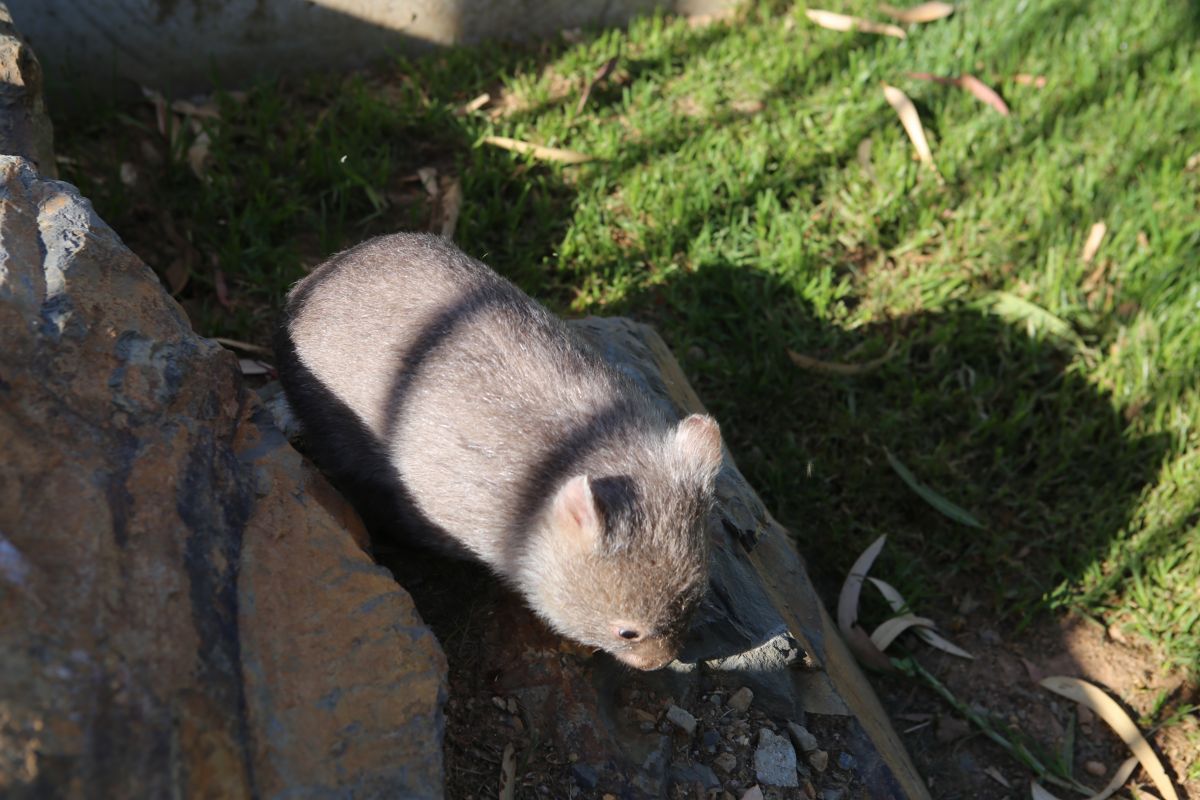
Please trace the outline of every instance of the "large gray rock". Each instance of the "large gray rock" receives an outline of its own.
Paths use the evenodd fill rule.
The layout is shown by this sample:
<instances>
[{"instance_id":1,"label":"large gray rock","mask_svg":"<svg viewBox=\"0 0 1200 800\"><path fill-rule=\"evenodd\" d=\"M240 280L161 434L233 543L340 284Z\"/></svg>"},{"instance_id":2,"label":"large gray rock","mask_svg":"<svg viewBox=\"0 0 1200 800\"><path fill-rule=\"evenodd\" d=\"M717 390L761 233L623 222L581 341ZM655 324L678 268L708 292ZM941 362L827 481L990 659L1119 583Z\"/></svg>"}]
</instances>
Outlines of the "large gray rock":
<instances>
[{"instance_id":1,"label":"large gray rock","mask_svg":"<svg viewBox=\"0 0 1200 800\"><path fill-rule=\"evenodd\" d=\"M31 161L42 174L50 178L58 177L53 152L53 129L43 103L42 69L36 57L15 28L9 11L4 3L0 3L0 154L19 155Z\"/></svg>"},{"instance_id":2,"label":"large gray rock","mask_svg":"<svg viewBox=\"0 0 1200 800\"><path fill-rule=\"evenodd\" d=\"M365 554L362 527L353 513L273 427L253 394L244 389L234 355L193 333L179 307L71 186L41 178L27 160L6 155L0 158L0 490L0 796L33 797L441 797L445 657L403 590Z\"/></svg>"}]
</instances>

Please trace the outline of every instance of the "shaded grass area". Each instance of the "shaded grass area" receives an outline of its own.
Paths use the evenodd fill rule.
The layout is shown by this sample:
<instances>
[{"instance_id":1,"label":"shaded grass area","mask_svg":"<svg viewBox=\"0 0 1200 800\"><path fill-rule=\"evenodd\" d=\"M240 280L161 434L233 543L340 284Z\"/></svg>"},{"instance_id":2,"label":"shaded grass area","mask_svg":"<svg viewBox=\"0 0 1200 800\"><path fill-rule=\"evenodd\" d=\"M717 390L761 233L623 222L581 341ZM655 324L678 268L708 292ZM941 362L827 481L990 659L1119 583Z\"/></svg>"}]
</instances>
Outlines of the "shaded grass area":
<instances>
[{"instance_id":1,"label":"shaded grass area","mask_svg":"<svg viewBox=\"0 0 1200 800\"><path fill-rule=\"evenodd\" d=\"M697 27L663 16L534 48L451 51L418 63L400 62L357 76L258 87L241 100L219 96L220 121L204 120L209 159L200 179L187 162L197 129L161 135L151 110L127 111L58 132L65 179L76 182L135 250L170 279L200 332L267 344L274 312L288 286L323 257L372 233L428 226L431 210L414 170L431 165L460 178L464 197L457 242L563 314L628 314L656 325L719 420L739 465L797 539L827 600L859 551L882 532L891 539L878 568L918 606L947 617L974 603L1012 630L1043 613L1071 608L1144 637L1158 648L1167 669L1200 665L1200 391L1200 115L1197 18L1182 4L1007 1L964 4L950 20L911 30L906 42L814 29L798 7L766 3L726 23ZM944 184L919 165L879 87L882 80L908 91L928 128ZM598 159L579 168L544 164L476 143L491 133L582 151ZM929 486L982 519L983 531L955 524L921 502L888 466L886 447ZM907 71L977 75L1003 93L1015 113L1004 119L959 90L906 78ZM787 349L830 361L862 363L895 347L893 358L868 375L841 377L796 368ZM617 68L577 112L579 92L598 66L618 54ZM1089 227L1102 219L1109 231L1093 263L1079 257ZM1017 83L1018 72L1046 76L1044 89ZM493 102L463 114L460 106L485 91ZM999 301L1000 291L1042 311Z\"/></svg>"}]
</instances>

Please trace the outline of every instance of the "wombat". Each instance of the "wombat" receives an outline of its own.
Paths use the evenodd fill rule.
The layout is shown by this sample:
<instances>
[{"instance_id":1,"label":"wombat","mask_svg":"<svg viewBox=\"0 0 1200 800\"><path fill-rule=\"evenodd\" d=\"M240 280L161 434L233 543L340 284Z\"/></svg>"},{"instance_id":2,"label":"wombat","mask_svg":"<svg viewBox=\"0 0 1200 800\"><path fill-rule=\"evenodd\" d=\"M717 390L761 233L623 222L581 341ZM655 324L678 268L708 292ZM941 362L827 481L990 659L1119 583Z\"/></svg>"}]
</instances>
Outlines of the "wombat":
<instances>
[{"instance_id":1,"label":"wombat","mask_svg":"<svg viewBox=\"0 0 1200 800\"><path fill-rule=\"evenodd\" d=\"M723 452L718 424L705 414L674 420L638 390L632 381L572 333L564 323L496 273L439 236L400 233L372 239L331 258L291 289L277 343L280 377L314 461L351 495L365 516L440 549L482 561L523 595L530 607L561 635L607 651L628 665L645 670L661 668L676 656L690 616L706 589L708 569L706 521Z\"/></svg>"}]
</instances>

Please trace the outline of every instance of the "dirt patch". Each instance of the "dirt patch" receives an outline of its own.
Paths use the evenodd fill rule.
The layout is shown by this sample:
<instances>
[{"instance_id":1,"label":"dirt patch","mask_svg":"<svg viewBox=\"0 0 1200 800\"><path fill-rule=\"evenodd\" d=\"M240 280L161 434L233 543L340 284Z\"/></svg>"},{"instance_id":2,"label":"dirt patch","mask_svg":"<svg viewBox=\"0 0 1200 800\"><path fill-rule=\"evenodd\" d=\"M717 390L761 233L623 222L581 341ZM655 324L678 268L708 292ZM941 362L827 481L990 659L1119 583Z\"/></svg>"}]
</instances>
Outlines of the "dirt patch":
<instances>
[{"instance_id":1,"label":"dirt patch","mask_svg":"<svg viewBox=\"0 0 1200 800\"><path fill-rule=\"evenodd\" d=\"M1105 689L1135 718L1169 719L1174 711L1184 711L1180 722L1160 729L1149 739L1187 798L1200 798L1200 782L1186 779L1200 751L1200 715L1185 710L1200 701L1200 691L1178 672L1156 671L1157 655L1131 641L1119 641L1100 625L1074 616L1060 621L1048 620L1015 637L1002 638L984 617L974 617L955 641L977 657L972 662L942 654L920 655L922 663L960 699L977 712L982 712L1045 763L1069 759L1076 779L1099 790L1130 753L1104 722L1085 709L1036 685L1041 678L1053 675L1080 677ZM983 800L1027 796L1031 771L965 721L930 690L896 678L876 683L894 724L935 798L979 798ZM1068 790L1043 784L1061 798L1076 796ZM1133 775L1133 784L1144 786L1148 777L1140 770Z\"/></svg>"}]
</instances>

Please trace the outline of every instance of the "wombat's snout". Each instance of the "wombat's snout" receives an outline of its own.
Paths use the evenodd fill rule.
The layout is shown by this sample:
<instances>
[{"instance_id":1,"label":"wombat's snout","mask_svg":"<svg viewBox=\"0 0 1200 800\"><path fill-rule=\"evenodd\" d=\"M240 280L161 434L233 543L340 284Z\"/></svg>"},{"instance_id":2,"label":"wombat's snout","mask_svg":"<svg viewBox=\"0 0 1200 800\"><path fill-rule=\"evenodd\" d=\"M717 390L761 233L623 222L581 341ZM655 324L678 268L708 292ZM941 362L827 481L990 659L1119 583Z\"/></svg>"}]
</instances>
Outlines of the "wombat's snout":
<instances>
[{"instance_id":1,"label":"wombat's snout","mask_svg":"<svg viewBox=\"0 0 1200 800\"><path fill-rule=\"evenodd\" d=\"M649 671L661 669L674 660L677 654L678 648L663 643L653 647L644 646L635 650L613 653L616 658L626 664L640 670ZM645 645L652 644L646 641Z\"/></svg>"}]
</instances>

